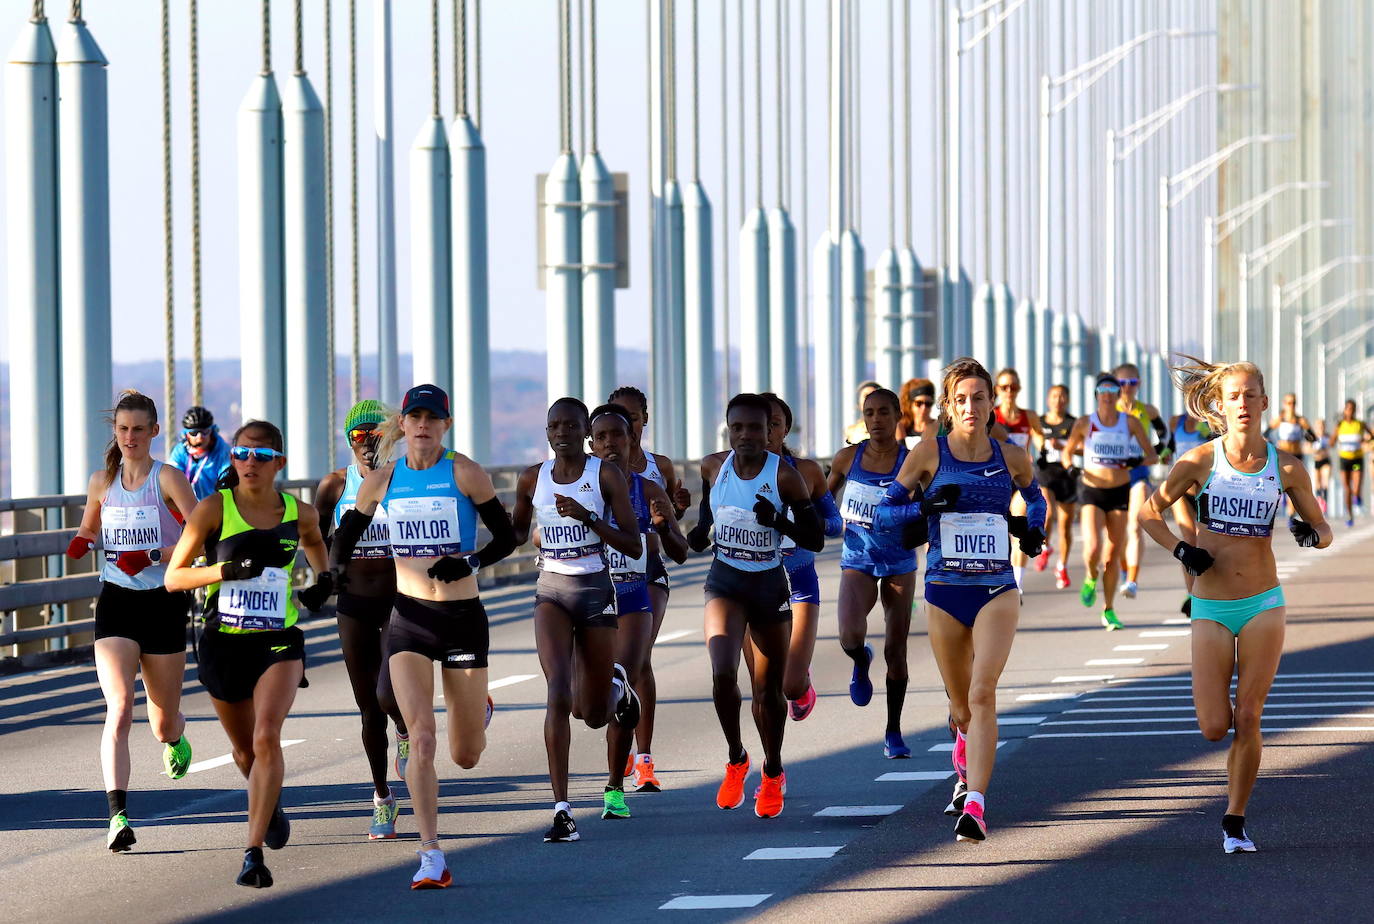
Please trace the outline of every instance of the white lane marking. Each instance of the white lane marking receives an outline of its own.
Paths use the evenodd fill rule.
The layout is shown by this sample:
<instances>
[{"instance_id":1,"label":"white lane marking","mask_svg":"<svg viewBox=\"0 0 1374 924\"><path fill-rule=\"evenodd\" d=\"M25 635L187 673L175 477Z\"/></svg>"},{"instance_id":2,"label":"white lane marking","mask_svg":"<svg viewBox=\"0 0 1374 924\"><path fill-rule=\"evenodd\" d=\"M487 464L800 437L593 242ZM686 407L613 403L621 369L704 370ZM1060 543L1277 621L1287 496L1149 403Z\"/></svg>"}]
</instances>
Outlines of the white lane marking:
<instances>
[{"instance_id":1,"label":"white lane marking","mask_svg":"<svg viewBox=\"0 0 1374 924\"><path fill-rule=\"evenodd\" d=\"M746 860L787 860L810 859L826 859L831 858L842 849L843 845L836 846L784 847L759 848L742 858Z\"/></svg>"},{"instance_id":2,"label":"white lane marking","mask_svg":"<svg viewBox=\"0 0 1374 924\"><path fill-rule=\"evenodd\" d=\"M947 779L955 774L955 770L951 769L936 771L900 771L883 773L874 780L879 782L939 781Z\"/></svg>"},{"instance_id":3,"label":"white lane marking","mask_svg":"<svg viewBox=\"0 0 1374 924\"><path fill-rule=\"evenodd\" d=\"M1140 678L1123 678L1108 682L1115 685L1130 683L1130 687L1118 687L1118 689L1146 692L1166 692L1174 690L1191 690L1191 682L1186 679L1180 680ZM1277 680L1271 685L1276 688L1295 687L1309 688L1328 687L1357 688L1374 688L1374 681L1319 681L1297 680ZM1351 689L1351 693L1368 692L1363 689Z\"/></svg>"},{"instance_id":4,"label":"white lane marking","mask_svg":"<svg viewBox=\"0 0 1374 924\"><path fill-rule=\"evenodd\" d=\"M658 910L697 910L753 908L770 898L772 893L762 894L712 895L689 895L679 896L660 906Z\"/></svg>"},{"instance_id":5,"label":"white lane marking","mask_svg":"<svg viewBox=\"0 0 1374 924\"><path fill-rule=\"evenodd\" d=\"M1088 720L1068 720L1043 723L1047 726L1059 725L1141 724L1175 722L1194 722L1193 716L1186 716L1145 718L1119 718ZM1270 718L1283 721L1321 719L1374 719L1374 713L1330 713L1326 714L1295 714L1275 715Z\"/></svg>"},{"instance_id":6,"label":"white lane marking","mask_svg":"<svg viewBox=\"0 0 1374 924\"><path fill-rule=\"evenodd\" d=\"M1166 643L1160 643L1158 644L1128 644L1118 645L1113 648L1113 651L1123 652L1134 651L1160 651L1165 650L1170 646Z\"/></svg>"},{"instance_id":7,"label":"white lane marking","mask_svg":"<svg viewBox=\"0 0 1374 924\"><path fill-rule=\"evenodd\" d=\"M1182 731L1164 730L1144 731L1094 732L1069 732L1039 733L1029 736L1033 738L1070 738L1132 736L1163 736L1196 735L1200 733L1195 730ZM1344 732L1353 731L1374 732L1374 726L1338 726L1310 725L1288 728L1265 727L1261 729L1263 734L1286 732L1306 732L1310 733L1325 732Z\"/></svg>"},{"instance_id":8,"label":"white lane marking","mask_svg":"<svg viewBox=\"0 0 1374 924\"><path fill-rule=\"evenodd\" d=\"M188 773L195 773L227 765L233 762L233 754L227 754L193 763L189 766ZM283 748L304 742L305 739L285 739L280 743Z\"/></svg>"},{"instance_id":9,"label":"white lane marking","mask_svg":"<svg viewBox=\"0 0 1374 924\"><path fill-rule=\"evenodd\" d=\"M830 806L815 813L815 817L861 817L884 816L892 814L902 809L902 805L862 805L860 806Z\"/></svg>"},{"instance_id":10,"label":"white lane marking","mask_svg":"<svg viewBox=\"0 0 1374 924\"><path fill-rule=\"evenodd\" d=\"M1148 695L1142 696L1120 695L1112 695L1096 696L1083 699L1084 703L1109 702L1134 702L1139 701L1192 700L1193 696L1184 694L1173 695ZM1268 697L1270 700L1281 697L1291 698L1304 697L1327 697L1340 694L1333 692L1293 692L1279 691L1270 693ZM1364 695L1370 691L1349 691L1350 693ZM1346 703L1352 705L1357 703Z\"/></svg>"},{"instance_id":11,"label":"white lane marking","mask_svg":"<svg viewBox=\"0 0 1374 924\"><path fill-rule=\"evenodd\" d=\"M1086 708L1068 709L1064 714L1137 713L1142 712L1193 711L1195 707L1191 705L1184 706L1147 706ZM1347 701L1329 702L1265 703L1265 710L1274 709L1301 709L1374 706L1374 701L1366 700ZM1184 697L1173 697L1179 699Z\"/></svg>"},{"instance_id":12,"label":"white lane marking","mask_svg":"<svg viewBox=\"0 0 1374 924\"><path fill-rule=\"evenodd\" d=\"M488 690L493 690L509 686L529 680L535 679L537 675L531 674L516 674L488 682Z\"/></svg>"},{"instance_id":13,"label":"white lane marking","mask_svg":"<svg viewBox=\"0 0 1374 924\"><path fill-rule=\"evenodd\" d=\"M1191 623L1191 619L1188 617L1174 617L1163 620L1163 625L1187 625Z\"/></svg>"},{"instance_id":14,"label":"white lane marking","mask_svg":"<svg viewBox=\"0 0 1374 924\"><path fill-rule=\"evenodd\" d=\"M929 752L953 752L954 742L941 742L929 748ZM1000 748L1008 742L999 740L996 747Z\"/></svg>"},{"instance_id":15,"label":"white lane marking","mask_svg":"<svg viewBox=\"0 0 1374 924\"><path fill-rule=\"evenodd\" d=\"M1036 692L1034 693L1021 694L1016 697L1016 702L1036 702L1060 700L1068 700L1075 699L1082 695L1081 693L1067 692Z\"/></svg>"},{"instance_id":16,"label":"white lane marking","mask_svg":"<svg viewBox=\"0 0 1374 924\"><path fill-rule=\"evenodd\" d=\"M1037 725L1045 721L1048 716L1040 715L1005 715L996 717L998 725Z\"/></svg>"},{"instance_id":17,"label":"white lane marking","mask_svg":"<svg viewBox=\"0 0 1374 924\"><path fill-rule=\"evenodd\" d=\"M658 637L655 643L662 643L674 641L695 634L696 630L680 630L662 635Z\"/></svg>"},{"instance_id":18,"label":"white lane marking","mask_svg":"<svg viewBox=\"0 0 1374 924\"><path fill-rule=\"evenodd\" d=\"M1090 682L1111 681L1115 675L1109 674L1101 674L1099 675L1066 675L1053 678L1052 683L1069 683Z\"/></svg>"},{"instance_id":19,"label":"white lane marking","mask_svg":"<svg viewBox=\"0 0 1374 924\"><path fill-rule=\"evenodd\" d=\"M1099 658L1097 659L1090 659L1085 662L1085 666L1123 666L1143 664L1144 658Z\"/></svg>"}]
</instances>

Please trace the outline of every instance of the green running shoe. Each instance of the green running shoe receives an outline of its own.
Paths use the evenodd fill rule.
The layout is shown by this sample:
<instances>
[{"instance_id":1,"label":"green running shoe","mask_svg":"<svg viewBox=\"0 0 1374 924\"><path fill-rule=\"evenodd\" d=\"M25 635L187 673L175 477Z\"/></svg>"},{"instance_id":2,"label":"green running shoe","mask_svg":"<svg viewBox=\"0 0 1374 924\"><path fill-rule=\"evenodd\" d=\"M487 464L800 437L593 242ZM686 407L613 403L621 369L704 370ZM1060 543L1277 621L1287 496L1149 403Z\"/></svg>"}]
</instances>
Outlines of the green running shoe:
<instances>
[{"instance_id":1,"label":"green running shoe","mask_svg":"<svg viewBox=\"0 0 1374 924\"><path fill-rule=\"evenodd\" d=\"M602 819L625 819L632 816L626 804L623 789L624 788L607 786L604 790Z\"/></svg>"},{"instance_id":2,"label":"green running shoe","mask_svg":"<svg viewBox=\"0 0 1374 924\"><path fill-rule=\"evenodd\" d=\"M163 758L164 770L167 776L174 780L182 779L187 775L192 757L192 749L184 733L177 742L166 744L164 749Z\"/></svg>"},{"instance_id":3,"label":"green running shoe","mask_svg":"<svg viewBox=\"0 0 1374 924\"><path fill-rule=\"evenodd\" d=\"M1115 613L1114 609L1107 609L1102 612L1101 620L1104 627L1109 631L1122 629L1123 625Z\"/></svg>"},{"instance_id":4,"label":"green running shoe","mask_svg":"<svg viewBox=\"0 0 1374 924\"><path fill-rule=\"evenodd\" d=\"M1094 578L1085 578L1084 582L1080 591L1080 601L1086 607L1092 607L1095 601L1097 580Z\"/></svg>"},{"instance_id":5,"label":"green running shoe","mask_svg":"<svg viewBox=\"0 0 1374 924\"><path fill-rule=\"evenodd\" d=\"M404 782L410 751L410 741L407 734L405 737L398 732L396 734L396 746L397 750L394 765L399 778Z\"/></svg>"},{"instance_id":6,"label":"green running shoe","mask_svg":"<svg viewBox=\"0 0 1374 924\"><path fill-rule=\"evenodd\" d=\"M121 812L110 819L107 840L107 846L110 851L115 853L129 851L136 842L136 838L133 829L129 824L125 813Z\"/></svg>"}]
</instances>

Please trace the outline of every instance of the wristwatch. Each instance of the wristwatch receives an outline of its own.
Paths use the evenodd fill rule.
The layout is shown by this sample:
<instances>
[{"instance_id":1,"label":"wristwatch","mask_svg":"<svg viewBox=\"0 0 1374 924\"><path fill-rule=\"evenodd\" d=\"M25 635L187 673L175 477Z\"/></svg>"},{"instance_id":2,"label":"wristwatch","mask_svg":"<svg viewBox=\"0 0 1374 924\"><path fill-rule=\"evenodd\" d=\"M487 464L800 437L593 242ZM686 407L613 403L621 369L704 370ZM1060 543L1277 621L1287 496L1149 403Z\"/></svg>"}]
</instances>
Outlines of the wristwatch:
<instances>
[{"instance_id":1,"label":"wristwatch","mask_svg":"<svg viewBox=\"0 0 1374 924\"><path fill-rule=\"evenodd\" d=\"M476 553L471 553L466 556L463 559L474 575L478 572L481 566L480 556Z\"/></svg>"},{"instance_id":2,"label":"wristwatch","mask_svg":"<svg viewBox=\"0 0 1374 924\"><path fill-rule=\"evenodd\" d=\"M152 564L160 564L162 561L162 554L160 549L155 548L149 551L148 554L149 559Z\"/></svg>"},{"instance_id":3,"label":"wristwatch","mask_svg":"<svg viewBox=\"0 0 1374 924\"><path fill-rule=\"evenodd\" d=\"M595 511L590 511L586 523L587 527L593 527L601 518Z\"/></svg>"}]
</instances>

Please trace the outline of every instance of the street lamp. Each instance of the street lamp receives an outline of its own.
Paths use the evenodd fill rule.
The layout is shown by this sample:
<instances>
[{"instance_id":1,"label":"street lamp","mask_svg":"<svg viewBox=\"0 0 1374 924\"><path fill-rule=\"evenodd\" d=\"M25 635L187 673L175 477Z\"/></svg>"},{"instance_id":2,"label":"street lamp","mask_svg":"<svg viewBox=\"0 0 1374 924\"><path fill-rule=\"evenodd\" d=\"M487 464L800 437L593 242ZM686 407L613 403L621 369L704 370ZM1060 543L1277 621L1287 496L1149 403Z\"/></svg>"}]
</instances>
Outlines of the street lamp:
<instances>
[{"instance_id":1,"label":"street lamp","mask_svg":"<svg viewBox=\"0 0 1374 924\"><path fill-rule=\"evenodd\" d=\"M1292 303L1303 296L1334 270L1344 266L1374 262L1374 255L1348 255L1334 259L1290 282L1283 284L1275 283L1271 290L1271 299L1273 323L1272 336L1275 344L1273 356L1276 363L1279 356L1278 344L1281 338L1281 313L1284 306ZM1301 407L1305 396L1304 355L1304 315L1300 310L1294 324L1295 345L1294 366L1294 391Z\"/></svg>"},{"instance_id":2,"label":"street lamp","mask_svg":"<svg viewBox=\"0 0 1374 924\"><path fill-rule=\"evenodd\" d=\"M1256 134L1235 141L1171 177L1163 174L1159 181L1159 228L1159 351L1167 356L1170 344L1170 273L1169 208L1179 204L1232 156L1251 144L1280 142L1293 140L1295 136L1291 134ZM1171 194L1174 186L1182 187L1177 194Z\"/></svg>"},{"instance_id":3,"label":"street lamp","mask_svg":"<svg viewBox=\"0 0 1374 924\"><path fill-rule=\"evenodd\" d=\"M1348 332L1335 340L1319 344L1318 351L1317 384L1319 399L1319 416L1325 420L1327 413L1326 369L1329 355L1338 355L1374 324L1372 320L1361 328ZM1313 315L1303 321L1303 338L1310 336L1337 312L1345 307L1357 298L1374 296L1374 288L1363 288L1349 292L1319 308Z\"/></svg>"}]
</instances>

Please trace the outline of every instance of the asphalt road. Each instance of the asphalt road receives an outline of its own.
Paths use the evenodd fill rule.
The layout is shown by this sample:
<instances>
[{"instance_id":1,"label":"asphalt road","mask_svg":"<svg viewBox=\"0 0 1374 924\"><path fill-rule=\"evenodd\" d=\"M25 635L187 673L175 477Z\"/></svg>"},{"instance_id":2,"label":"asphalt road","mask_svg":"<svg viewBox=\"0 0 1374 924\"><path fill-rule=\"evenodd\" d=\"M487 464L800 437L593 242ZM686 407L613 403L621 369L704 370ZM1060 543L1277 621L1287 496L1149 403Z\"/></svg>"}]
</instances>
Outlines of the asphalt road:
<instances>
[{"instance_id":1,"label":"asphalt road","mask_svg":"<svg viewBox=\"0 0 1374 924\"><path fill-rule=\"evenodd\" d=\"M605 753L601 734L573 725L573 800L583 838L578 844L543 845L550 809L542 741L543 686L529 622L530 586L506 588L485 597L493 619L491 677L497 712L480 766L465 772L441 759L441 828L455 887L421 894L407 889L419 842L404 810L395 842L368 842L371 795L353 706L331 622L308 625L309 681L288 721L284 802L294 825L290 846L267 857L277 885L261 892L237 887L247 799L207 697L189 670L184 703L198 767L181 782L166 779L140 706L134 731L130 815L139 839L134 852L116 856L104 850L105 808L97 754L103 707L92 666L0 679L0 918L19 921L406 920L433 918L621 921L656 916L709 920L897 921L949 915L1016 920L1221 920L1370 919L1374 814L1374 587L1367 548L1374 523L1362 522L1320 553L1277 539L1289 606L1289 644L1267 712L1265 764L1248 817L1258 854L1225 856L1220 848L1225 746L1206 742L1195 729L1188 688L1188 627L1178 614L1182 578L1163 553L1153 549L1140 597L1117 607L1127 630L1107 634L1071 591L1054 591L1051 572L1029 574L1020 629L1000 694L1003 744L988 801L989 841L957 846L943 809L952 782L943 694L918 615L913 626L905 730L912 760L883 759L881 669L872 705L858 710L847 698L849 666L835 639L836 556L822 557L823 627L812 672L821 700L810 719L788 725L785 752L789 789L784 815L770 821L713 807L726 750L710 704L710 676L701 636L701 563L674 571L675 592L654 658L661 697L655 755L665 791L627 796L634 818L616 823L598 819ZM746 712L746 744L759 750Z\"/></svg>"}]
</instances>

